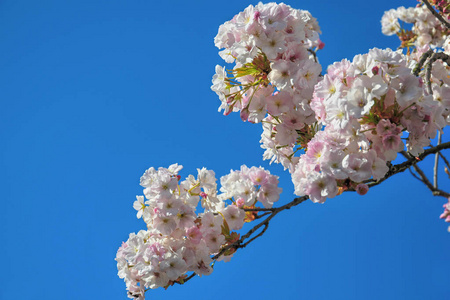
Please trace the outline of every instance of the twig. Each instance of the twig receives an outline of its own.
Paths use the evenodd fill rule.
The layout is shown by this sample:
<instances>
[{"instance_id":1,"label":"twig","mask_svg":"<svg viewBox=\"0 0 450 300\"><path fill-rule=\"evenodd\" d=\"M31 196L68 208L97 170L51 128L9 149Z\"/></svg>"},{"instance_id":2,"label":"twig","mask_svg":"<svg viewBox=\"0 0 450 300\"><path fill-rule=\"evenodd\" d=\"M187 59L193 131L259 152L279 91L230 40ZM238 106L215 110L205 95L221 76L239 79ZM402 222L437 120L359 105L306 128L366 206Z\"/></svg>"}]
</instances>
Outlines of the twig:
<instances>
[{"instance_id":1,"label":"twig","mask_svg":"<svg viewBox=\"0 0 450 300\"><path fill-rule=\"evenodd\" d=\"M251 211L255 212L264 211L272 212L276 209L274 208L244 208L243 210L247 212L253 212Z\"/></svg>"},{"instance_id":2,"label":"twig","mask_svg":"<svg viewBox=\"0 0 450 300\"><path fill-rule=\"evenodd\" d=\"M439 153L440 157L442 158L447 166L447 168L449 168L450 170L450 164L446 157L440 152Z\"/></svg>"},{"instance_id":3,"label":"twig","mask_svg":"<svg viewBox=\"0 0 450 300\"><path fill-rule=\"evenodd\" d=\"M268 217L253 227L237 241L222 248L217 254L212 257L213 260L217 260L221 256L227 251L233 248L237 251L239 249L244 248L252 242L263 235L266 231L268 229L269 223L276 215L282 211L291 209L291 208L304 202L309 199L308 195L296 198L290 202L278 208L266 208L244 209L247 211L264 211L263 215L257 216L257 219L268 215ZM450 142L446 142L431 148L427 149L417 157L413 157L405 152L401 152L408 160L404 162L396 165L391 165L389 170L385 177L377 181L367 181L368 185L372 187L377 185L396 174L404 171L412 166L415 167L417 163L424 159L428 155L437 153L442 150L450 148ZM450 194L436 189L430 184L433 195L439 196L450 197ZM182 281L183 284L194 277L197 274L195 272ZM257 235L253 236L262 226L263 228ZM413 174L413 176L422 181L417 175Z\"/></svg>"},{"instance_id":4,"label":"twig","mask_svg":"<svg viewBox=\"0 0 450 300\"><path fill-rule=\"evenodd\" d=\"M250 243L257 238L261 236L265 233L269 226L269 225L268 221L267 223L264 223L264 227L262 231L257 235L252 238L241 246L243 248L245 247Z\"/></svg>"},{"instance_id":5,"label":"twig","mask_svg":"<svg viewBox=\"0 0 450 300\"><path fill-rule=\"evenodd\" d=\"M317 53L313 50L309 48L306 50L311 53L313 55L314 59L314 61L317 63L318 62L317 57Z\"/></svg>"},{"instance_id":6,"label":"twig","mask_svg":"<svg viewBox=\"0 0 450 300\"><path fill-rule=\"evenodd\" d=\"M441 196L446 198L450 197L450 194L434 187L425 175L423 171L415 164L413 166L416 171L417 172L419 173L423 180L422 181L430 190L434 196Z\"/></svg>"},{"instance_id":7,"label":"twig","mask_svg":"<svg viewBox=\"0 0 450 300\"><path fill-rule=\"evenodd\" d=\"M422 2L426 5L429 10L443 25L449 29L450 29L450 23L449 23L437 12L436 11L432 6L427 0L422 0Z\"/></svg>"},{"instance_id":8,"label":"twig","mask_svg":"<svg viewBox=\"0 0 450 300\"><path fill-rule=\"evenodd\" d=\"M267 215L271 214L271 212L266 212L260 215L258 215L254 218L256 219L258 219L262 218Z\"/></svg>"},{"instance_id":9,"label":"twig","mask_svg":"<svg viewBox=\"0 0 450 300\"><path fill-rule=\"evenodd\" d=\"M423 67L427 59L433 54L433 50L431 49L430 49L427 51L422 55L420 60L418 64L414 69L413 73L415 76L419 76L420 71Z\"/></svg>"},{"instance_id":10,"label":"twig","mask_svg":"<svg viewBox=\"0 0 450 300\"><path fill-rule=\"evenodd\" d=\"M434 62L440 59L441 60L446 63L450 66L450 56L449 56L446 54L441 52L439 53L434 53L431 57L428 63L426 71L426 77L428 93L431 95L432 95L431 81L431 76L432 66Z\"/></svg>"},{"instance_id":11,"label":"twig","mask_svg":"<svg viewBox=\"0 0 450 300\"><path fill-rule=\"evenodd\" d=\"M411 169L412 168L408 168L408 170L409 170L411 175L416 179L422 182L423 182L422 179L417 176Z\"/></svg>"},{"instance_id":12,"label":"twig","mask_svg":"<svg viewBox=\"0 0 450 300\"><path fill-rule=\"evenodd\" d=\"M269 216L264 220L260 223L256 225L251 229L237 241L222 248L212 259L215 260L225 253L229 249L233 248L237 249L246 247L250 241L244 243L244 241L250 238L257 230L263 226L268 226L270 220L274 217L280 212L284 210L290 209L290 208L299 204L310 198L306 196L302 196L304 197L299 197L288 203L287 204L277 208L273 208L273 211L271 211ZM262 232L257 235L250 240L252 241L258 237L262 236L267 229L266 227Z\"/></svg>"},{"instance_id":13,"label":"twig","mask_svg":"<svg viewBox=\"0 0 450 300\"><path fill-rule=\"evenodd\" d=\"M408 156L411 157L406 161L402 163L395 165L390 165L389 170L383 178L376 180L371 179L364 182L370 187L378 185L390 177L398 173L403 172L414 164L422 160L427 156L431 154L434 154L444 149L450 149L450 142L446 142L437 146L427 149L417 157Z\"/></svg>"},{"instance_id":14,"label":"twig","mask_svg":"<svg viewBox=\"0 0 450 300\"><path fill-rule=\"evenodd\" d=\"M434 171L433 180L433 185L436 190L438 187L438 172L439 154L441 152L437 152L435 155ZM439 130L438 135L438 145L441 144L441 133Z\"/></svg>"},{"instance_id":15,"label":"twig","mask_svg":"<svg viewBox=\"0 0 450 300\"><path fill-rule=\"evenodd\" d=\"M413 167L416 172L420 175L421 179L421 180L430 190L434 190L434 188L433 186L424 173L415 163L412 167Z\"/></svg>"},{"instance_id":16,"label":"twig","mask_svg":"<svg viewBox=\"0 0 450 300\"><path fill-rule=\"evenodd\" d=\"M441 157L445 164L446 164L447 168L449 168L450 170L450 163L448 159L440 152L438 152L440 157ZM432 145L429 146L433 147Z\"/></svg>"},{"instance_id":17,"label":"twig","mask_svg":"<svg viewBox=\"0 0 450 300\"><path fill-rule=\"evenodd\" d=\"M430 190L434 196L440 196L448 198L450 194L441 190L440 190L436 187L434 187L425 174L417 165L415 162L412 166L415 170L420 176L420 178L415 177L425 184ZM405 157L407 158L411 157L409 154L404 151L399 152Z\"/></svg>"}]
</instances>

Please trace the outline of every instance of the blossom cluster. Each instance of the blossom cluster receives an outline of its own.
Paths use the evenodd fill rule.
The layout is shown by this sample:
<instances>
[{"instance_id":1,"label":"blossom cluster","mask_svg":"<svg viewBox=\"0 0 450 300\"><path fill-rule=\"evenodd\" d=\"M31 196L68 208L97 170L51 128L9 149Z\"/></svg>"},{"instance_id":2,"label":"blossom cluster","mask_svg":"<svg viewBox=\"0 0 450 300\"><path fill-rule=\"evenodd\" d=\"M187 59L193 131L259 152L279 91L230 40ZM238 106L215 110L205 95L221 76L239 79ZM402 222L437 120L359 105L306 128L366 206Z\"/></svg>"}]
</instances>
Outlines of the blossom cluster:
<instances>
[{"instance_id":1,"label":"blossom cluster","mask_svg":"<svg viewBox=\"0 0 450 300\"><path fill-rule=\"evenodd\" d=\"M450 54L450 33L448 29L429 11L425 5L420 5L408 8L402 7L386 11L381 20L383 33L387 35L397 34L402 42L401 47L415 47L414 51L409 55L410 59L419 62L424 53L430 49L442 49L444 53ZM442 106L444 110L443 114L447 121L447 125L450 124L450 81L448 75L450 68L447 64L440 60L433 62L431 76L430 80L433 84L431 93L436 101ZM439 10L444 16L448 17L448 1L431 1ZM412 29L408 30L401 28L399 20L404 22L413 24ZM423 69L419 76L426 79L426 73Z\"/></svg>"},{"instance_id":2,"label":"blossom cluster","mask_svg":"<svg viewBox=\"0 0 450 300\"><path fill-rule=\"evenodd\" d=\"M450 54L450 31L439 19L432 14L425 4L420 4L416 7L412 8L407 8L401 7L387 11L383 16L381 20L383 33L387 35L397 34L401 41L401 47L408 47L409 58L419 62L427 51L434 49L433 53L442 52L448 55ZM424 93L427 97L431 97L435 100L431 103L435 108L435 115L440 114L445 120L445 125L441 126L444 122L440 118L438 127L443 127L450 124L450 80L448 75L450 71L448 64L439 59L435 61L430 60L427 67L431 67L431 76L427 76L425 69L420 71L420 77L425 79L425 82L429 85L428 90ZM444 0L431 0L429 3L435 7L444 20L448 20L450 11L450 5L448 1ZM449 223L448 210L448 203L444 205L445 210L441 217ZM403 29L399 20L405 23L413 23L411 30ZM414 47L412 54L409 47Z\"/></svg>"},{"instance_id":3,"label":"blossom cluster","mask_svg":"<svg viewBox=\"0 0 450 300\"><path fill-rule=\"evenodd\" d=\"M421 80L410 73L412 65L403 54L388 49L384 50L374 48L367 54L355 56L352 62L345 59L330 66L322 81L317 84L311 106L320 122L325 126L323 131L318 132L307 145L306 153L301 156L292 178L298 195L309 195L314 202L323 202L328 198L332 198L344 190L354 188L372 178L376 180L381 179L388 170L387 163L395 159L398 152L405 149L404 138L408 152L416 156L430 143L430 139L435 137L437 132L446 125L443 115L443 108L431 95L427 95Z\"/></svg>"},{"instance_id":4,"label":"blossom cluster","mask_svg":"<svg viewBox=\"0 0 450 300\"><path fill-rule=\"evenodd\" d=\"M389 10L385 12L381 20L382 30L383 34L388 35L398 35L402 43L402 47L408 47L415 46L417 49L429 45L436 47L443 47L447 44L448 48L449 39L448 41L449 32L445 27L429 10L424 4L414 7L407 8L403 7ZM404 28L399 21L399 20L402 22L413 24L411 31Z\"/></svg>"},{"instance_id":5,"label":"blossom cluster","mask_svg":"<svg viewBox=\"0 0 450 300\"><path fill-rule=\"evenodd\" d=\"M266 208L270 208L279 198L282 189L278 187L278 178L262 168L242 166L240 170L231 172L222 178L219 193L214 172L205 168L199 169L196 177L190 175L183 181L178 173L183 167L175 163L168 168L148 169L141 178L140 183L144 190L144 196L138 196L133 206L137 212L137 217L143 219L147 225L147 230L141 230L137 234L131 233L128 240L119 248L116 258L119 277L124 279L131 298L144 299L145 290L169 286L177 282L182 283L188 272L194 272L199 275L209 275L213 270L211 265L214 256L227 246L239 240L239 234L231 231L242 229L244 222L253 221L253 214L246 212L243 208L254 207L258 201ZM229 260L235 251L231 246L217 260Z\"/></svg>"},{"instance_id":6,"label":"blossom cluster","mask_svg":"<svg viewBox=\"0 0 450 300\"><path fill-rule=\"evenodd\" d=\"M325 75L321 75L322 68L315 53L324 46L319 37L320 29L316 20L306 11L293 9L286 4L261 4L250 6L220 27L215 42L225 63L236 63L230 70L217 65L211 89L217 93L221 102L219 109L226 115L238 111L242 120L262 124L261 148L265 149L263 158L283 165L291 173L296 195L308 195L312 201L321 203L347 190L353 190L363 195L369 190L367 183L382 179L389 170L388 166L404 148L414 157L421 153L440 130L450 123L450 88L449 65L439 60L433 62L430 76L423 70L419 70L419 76L412 75L422 55L431 48L440 47L450 54L450 33L422 4L412 8L402 7L385 12L381 21L383 34L398 35L402 43L401 48L408 48L407 54L389 49L371 49L367 54L357 55L350 61L346 59L329 66ZM179 173L183 166L175 164L168 168L148 169L141 178L140 183L144 190L133 204L138 219L142 217L148 228L131 234L118 250L116 257L119 278L124 278L130 298L145 299L145 291L184 282L189 271L199 275L209 275L213 271L212 264L218 260L230 261L241 237L236 231L255 219L257 202L265 208L271 208L279 198L278 178L262 168L244 166L220 178L221 188L217 187L217 180L213 171L202 168L182 181ZM432 0L443 15L450 13L447 1ZM450 223L450 202L445 204L441 218ZM399 21L413 24L411 31L402 28Z\"/></svg>"},{"instance_id":7,"label":"blossom cluster","mask_svg":"<svg viewBox=\"0 0 450 300\"><path fill-rule=\"evenodd\" d=\"M261 146L265 151L263 158L280 163L291 172L296 195L307 195L315 202L322 202L337 195L346 190L353 189L364 195L368 188L365 181L382 179L389 169L387 164L396 158L398 152L406 149L413 155L418 155L450 120L450 88L447 84L446 67L441 64L433 73L433 80L442 84L433 86L434 93L428 93L422 79L413 75L411 70L417 65L417 56L405 56L399 51L372 49L368 54L356 56L352 62L344 60L329 67L326 76L320 76L321 67L308 50L321 43L317 36L320 31L316 21L305 11L295 10L284 4L269 3L251 6L221 26L215 40L217 47L226 49L219 53L228 62L237 61L230 78L222 67L217 66L212 88L219 96L222 103L219 110L225 110L225 114L239 110L243 121L263 122ZM409 9L400 9L385 14L382 21L384 32L389 33L386 28L394 27L397 16L409 22L414 22L418 32L424 33L425 27L432 32L443 30L426 8L420 7ZM274 49L261 41L272 35L280 40L271 44ZM308 33L307 28L315 28L314 34ZM307 25L310 20L314 20L314 26ZM292 57L292 53L302 54Z\"/></svg>"},{"instance_id":8,"label":"blossom cluster","mask_svg":"<svg viewBox=\"0 0 450 300\"><path fill-rule=\"evenodd\" d=\"M447 0L430 0L429 2L436 7L436 8L444 18L445 19L450 19L450 2Z\"/></svg>"},{"instance_id":9,"label":"blossom cluster","mask_svg":"<svg viewBox=\"0 0 450 300\"><path fill-rule=\"evenodd\" d=\"M316 61L314 49L321 49L324 45L319 38L320 29L316 20L309 12L293 9L289 5L272 3L266 4L261 3L255 6L250 6L220 27L214 44L222 50L219 55L228 63L236 63L233 69L228 72L221 66L217 66L211 89L217 93L221 101L219 111L224 110L224 115L238 110L242 119L254 123L263 122L264 133L261 140L262 146L266 151L264 157L281 163L287 168L292 168L296 161L293 156L297 133L315 122L314 115L308 104L312 96L315 85L318 81L322 66Z\"/></svg>"}]
</instances>

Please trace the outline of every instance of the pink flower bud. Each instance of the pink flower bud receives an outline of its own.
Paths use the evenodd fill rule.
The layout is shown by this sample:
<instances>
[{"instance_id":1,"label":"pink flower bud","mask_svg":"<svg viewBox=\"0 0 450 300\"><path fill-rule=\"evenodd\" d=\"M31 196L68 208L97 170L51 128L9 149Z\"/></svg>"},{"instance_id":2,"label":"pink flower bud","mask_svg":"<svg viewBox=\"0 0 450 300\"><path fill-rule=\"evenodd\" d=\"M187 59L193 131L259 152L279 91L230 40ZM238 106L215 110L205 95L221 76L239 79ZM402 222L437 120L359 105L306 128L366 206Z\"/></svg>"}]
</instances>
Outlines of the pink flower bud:
<instances>
[{"instance_id":1,"label":"pink flower bud","mask_svg":"<svg viewBox=\"0 0 450 300\"><path fill-rule=\"evenodd\" d=\"M373 75L377 75L379 71L379 67L377 66L376 66L372 68L372 71Z\"/></svg>"},{"instance_id":2,"label":"pink flower bud","mask_svg":"<svg viewBox=\"0 0 450 300\"><path fill-rule=\"evenodd\" d=\"M249 114L249 112L247 108L245 108L241 110L240 116L241 118L244 122L248 120Z\"/></svg>"},{"instance_id":3,"label":"pink flower bud","mask_svg":"<svg viewBox=\"0 0 450 300\"><path fill-rule=\"evenodd\" d=\"M364 195L368 192L369 188L368 185L361 183L359 184L358 184L356 188L356 192L360 195Z\"/></svg>"},{"instance_id":4,"label":"pink flower bud","mask_svg":"<svg viewBox=\"0 0 450 300\"><path fill-rule=\"evenodd\" d=\"M320 50L324 48L325 47L325 43L324 43L319 39L318 49Z\"/></svg>"},{"instance_id":5,"label":"pink flower bud","mask_svg":"<svg viewBox=\"0 0 450 300\"><path fill-rule=\"evenodd\" d=\"M240 208L241 208L243 207L245 202L243 198L238 198L236 201L236 206Z\"/></svg>"},{"instance_id":6,"label":"pink flower bud","mask_svg":"<svg viewBox=\"0 0 450 300\"><path fill-rule=\"evenodd\" d=\"M233 110L233 108L232 107L228 107L224 109L224 113L222 113L226 116L228 116Z\"/></svg>"}]
</instances>

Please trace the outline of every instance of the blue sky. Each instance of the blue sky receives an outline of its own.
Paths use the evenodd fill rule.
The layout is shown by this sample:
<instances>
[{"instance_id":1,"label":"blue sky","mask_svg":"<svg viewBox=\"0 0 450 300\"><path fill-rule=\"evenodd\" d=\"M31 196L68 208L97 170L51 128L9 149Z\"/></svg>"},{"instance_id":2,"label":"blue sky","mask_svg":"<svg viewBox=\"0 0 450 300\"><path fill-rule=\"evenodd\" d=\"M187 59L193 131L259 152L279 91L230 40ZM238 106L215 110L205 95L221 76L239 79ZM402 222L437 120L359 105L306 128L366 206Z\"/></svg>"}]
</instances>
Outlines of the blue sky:
<instances>
[{"instance_id":1,"label":"blue sky","mask_svg":"<svg viewBox=\"0 0 450 300\"><path fill-rule=\"evenodd\" d=\"M5 0L0 2L0 139L2 143L0 150L0 237L3 242L0 253L3 258L0 299L126 299L125 283L118 277L114 259L117 249L130 233L144 228L144 221L136 219L132 205L136 195L143 193L138 180L146 169L178 163L184 165L183 178L204 166L215 171L218 178L243 164L265 167L279 176L283 192L280 205L294 198L290 175L279 166L262 161L263 150L258 146L262 127L241 122L237 114L226 117L216 111L220 101L210 89L215 64L223 64L213 43L218 27L254 1L231 0L226 2L169 0L164 2L138 0L18 1ZM217 263L212 276L192 279L187 285L147 292L149 299L378 299L443 299L448 297L450 234L445 223L438 218L442 211L443 199L433 198L425 187L406 173L392 178L362 197L355 194L345 194L322 204L305 203L273 220L267 233L244 250L239 251L229 263ZM372 47L397 48L397 38L382 36L380 22L383 12L393 7L392 1L338 1L305 0L285 2L296 8L307 9L318 19L326 46L318 55L323 67L336 61L366 52ZM417 1L404 0L395 5L413 6Z\"/></svg>"}]
</instances>

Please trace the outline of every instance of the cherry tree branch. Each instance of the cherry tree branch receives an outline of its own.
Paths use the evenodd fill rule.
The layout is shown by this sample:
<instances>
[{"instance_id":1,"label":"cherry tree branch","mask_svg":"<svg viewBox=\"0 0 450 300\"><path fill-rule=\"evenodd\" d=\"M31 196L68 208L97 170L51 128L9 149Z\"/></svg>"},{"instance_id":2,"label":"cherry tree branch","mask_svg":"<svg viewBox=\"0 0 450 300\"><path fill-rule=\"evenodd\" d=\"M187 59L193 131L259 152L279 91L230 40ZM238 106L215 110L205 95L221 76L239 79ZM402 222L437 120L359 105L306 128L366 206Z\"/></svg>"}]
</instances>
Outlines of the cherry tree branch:
<instances>
[{"instance_id":1,"label":"cherry tree branch","mask_svg":"<svg viewBox=\"0 0 450 300\"><path fill-rule=\"evenodd\" d=\"M450 29L450 23L447 22L432 6L427 0L422 0L422 1L426 6L431 13L446 27L449 29Z\"/></svg>"},{"instance_id":2,"label":"cherry tree branch","mask_svg":"<svg viewBox=\"0 0 450 300\"><path fill-rule=\"evenodd\" d=\"M444 62L449 66L450 66L450 56L446 54L441 52L439 53L434 53L432 49L429 49L429 50L422 54L421 58L416 67L414 68L413 73L415 76L419 76L419 74L428 59L429 59L429 61L425 71L425 79L427 86L427 92L431 95L433 94L431 85L432 83L431 78L432 66L434 62L440 59Z\"/></svg>"},{"instance_id":3,"label":"cherry tree branch","mask_svg":"<svg viewBox=\"0 0 450 300\"><path fill-rule=\"evenodd\" d=\"M225 246L215 255L211 258L215 261L228 251L234 249L234 251L247 247L251 242L264 235L269 226L269 222L279 213L285 210L288 210L304 202L310 198L307 196L302 196L294 199L290 202L280 207L274 208L247 208L243 211L250 212L265 212L255 218L258 219L267 216L266 218L252 228L238 240ZM377 181L372 180L368 182L369 187L376 186L387 179L412 167L414 167L421 178L413 173L413 176L424 183L433 193L433 195L446 197L450 197L450 194L434 188L421 169L416 164L429 155L438 153L444 149L450 149L450 142L446 142L427 149L417 157L412 156L406 152L401 152L407 160L406 161L396 165L390 165L390 168L385 177ZM193 273L180 282L175 282L182 284L195 277L196 273Z\"/></svg>"},{"instance_id":4,"label":"cherry tree branch","mask_svg":"<svg viewBox=\"0 0 450 300\"><path fill-rule=\"evenodd\" d=\"M438 152L439 155L442 159L446 165L448 169L449 168L450 170L450 163L448 159L440 152ZM431 147L433 147L432 145Z\"/></svg>"},{"instance_id":5,"label":"cherry tree branch","mask_svg":"<svg viewBox=\"0 0 450 300\"><path fill-rule=\"evenodd\" d=\"M426 185L432 192L433 196L441 196L446 198L450 197L450 194L446 192L434 187L433 185L428 179L422 170L415 164L414 163L413 167L418 174L419 174L421 178L416 177L418 176L413 176L418 179Z\"/></svg>"},{"instance_id":6,"label":"cherry tree branch","mask_svg":"<svg viewBox=\"0 0 450 300\"><path fill-rule=\"evenodd\" d=\"M416 179L420 181L422 181L422 179L414 173L411 169L412 168L408 168L409 171L412 176Z\"/></svg>"},{"instance_id":7,"label":"cherry tree branch","mask_svg":"<svg viewBox=\"0 0 450 300\"><path fill-rule=\"evenodd\" d=\"M240 239L235 242L225 246L214 256L211 258L215 261L226 252L232 249L236 251L245 247L252 242L263 235L269 227L269 223L276 215L282 211L287 210L305 201L310 198L308 196L296 197L293 201L292 201L280 207L276 208L265 208L245 209L245 211L263 211L267 212L264 215L268 214L268 217L261 222L256 225L252 228L244 235ZM180 284L182 284L193 278L197 274L194 272L182 281ZM257 235L253 236L262 226L263 228Z\"/></svg>"},{"instance_id":8,"label":"cherry tree branch","mask_svg":"<svg viewBox=\"0 0 450 300\"><path fill-rule=\"evenodd\" d=\"M431 81L431 76L432 66L434 62L440 59L441 60L446 63L450 66L450 56L444 53L440 52L441 53L433 53L433 54L429 60L426 71L426 77L428 92L430 94L432 94Z\"/></svg>"},{"instance_id":9,"label":"cherry tree branch","mask_svg":"<svg viewBox=\"0 0 450 300\"><path fill-rule=\"evenodd\" d=\"M416 157L409 155L406 161L396 165L390 165L389 171L387 173L382 179L376 181L372 179L365 182L370 187L376 186L390 177L398 173L403 172L414 164L415 164L421 161L430 154L434 154L444 149L450 149L450 142L447 142L427 149L422 153Z\"/></svg>"},{"instance_id":10,"label":"cherry tree branch","mask_svg":"<svg viewBox=\"0 0 450 300\"><path fill-rule=\"evenodd\" d=\"M416 77L419 76L420 71L423 67L427 59L433 54L433 50L431 49L430 49L423 54L422 55L420 61L419 61L417 66L414 68L413 73Z\"/></svg>"},{"instance_id":11,"label":"cherry tree branch","mask_svg":"<svg viewBox=\"0 0 450 300\"><path fill-rule=\"evenodd\" d=\"M433 185L436 190L438 187L438 170L439 156L440 152L437 152L435 155L434 171L433 180ZM438 145L441 144L441 133L439 130L438 135Z\"/></svg>"},{"instance_id":12,"label":"cherry tree branch","mask_svg":"<svg viewBox=\"0 0 450 300\"><path fill-rule=\"evenodd\" d=\"M450 197L450 194L441 190L437 188L436 184L434 185L433 185L422 170L417 165L417 163L416 163L412 165L412 166L417 173L419 174L420 178L418 176L414 176L415 178L419 180L426 185L429 190L430 188L430 190L434 196L441 196L446 198ZM405 158L409 158L412 156L407 153L408 152L404 151L400 152Z\"/></svg>"},{"instance_id":13,"label":"cherry tree branch","mask_svg":"<svg viewBox=\"0 0 450 300\"><path fill-rule=\"evenodd\" d=\"M313 55L314 59L314 61L317 63L318 62L317 55L316 51L313 50L309 48L306 50L309 52Z\"/></svg>"},{"instance_id":14,"label":"cherry tree branch","mask_svg":"<svg viewBox=\"0 0 450 300\"><path fill-rule=\"evenodd\" d=\"M439 153L440 157L443 159L448 169L449 168L450 170L450 166L449 162L445 156L440 152Z\"/></svg>"}]
</instances>

